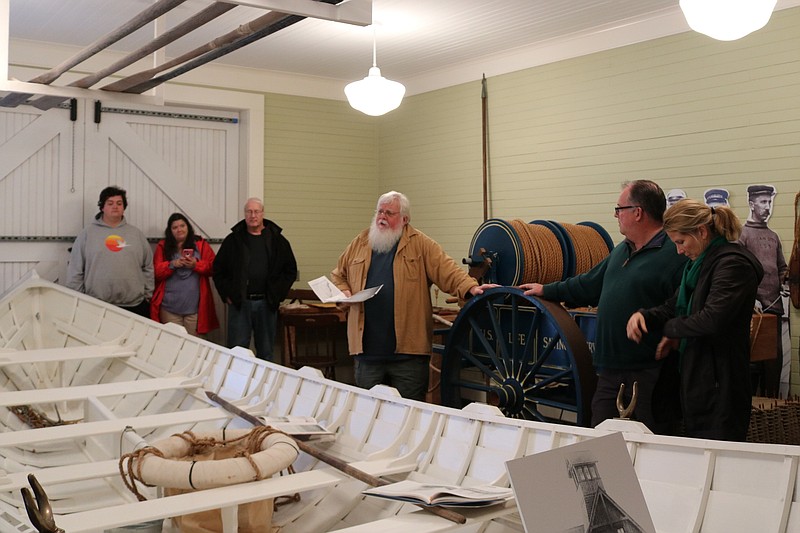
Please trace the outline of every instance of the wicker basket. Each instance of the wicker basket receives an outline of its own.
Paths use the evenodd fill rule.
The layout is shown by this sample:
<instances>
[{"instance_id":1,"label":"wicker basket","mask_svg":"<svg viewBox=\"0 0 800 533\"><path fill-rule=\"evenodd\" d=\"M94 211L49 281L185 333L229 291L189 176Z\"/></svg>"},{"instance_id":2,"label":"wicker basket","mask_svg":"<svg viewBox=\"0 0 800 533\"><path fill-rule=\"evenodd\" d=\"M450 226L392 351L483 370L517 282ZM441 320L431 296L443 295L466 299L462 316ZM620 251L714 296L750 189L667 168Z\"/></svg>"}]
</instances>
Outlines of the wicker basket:
<instances>
[{"instance_id":1,"label":"wicker basket","mask_svg":"<svg viewBox=\"0 0 800 533\"><path fill-rule=\"evenodd\" d=\"M747 438L747 442L799 445L800 441L800 402L796 399L753 398L753 404Z\"/></svg>"}]
</instances>

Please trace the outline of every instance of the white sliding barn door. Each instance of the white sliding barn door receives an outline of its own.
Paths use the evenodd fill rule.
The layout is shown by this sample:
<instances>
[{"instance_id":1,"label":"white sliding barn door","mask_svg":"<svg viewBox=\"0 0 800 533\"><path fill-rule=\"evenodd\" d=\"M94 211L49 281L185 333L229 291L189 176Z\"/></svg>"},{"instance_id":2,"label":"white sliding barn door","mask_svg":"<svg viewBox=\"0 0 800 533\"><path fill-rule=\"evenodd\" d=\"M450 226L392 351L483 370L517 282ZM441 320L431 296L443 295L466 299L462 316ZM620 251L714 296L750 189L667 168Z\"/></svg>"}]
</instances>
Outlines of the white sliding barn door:
<instances>
[{"instance_id":1,"label":"white sliding barn door","mask_svg":"<svg viewBox=\"0 0 800 533\"><path fill-rule=\"evenodd\" d=\"M49 272L52 280L64 276L71 241L98 211L97 202L100 190L109 185L117 185L127 189L129 204L125 218L152 239L162 237L168 216L177 210L186 214L198 233L213 240L222 239L240 217L239 132L238 115L233 112L161 107L126 109L120 107L102 110L96 123L93 102L79 101L75 121L70 120L70 110L58 108L43 112L29 106L0 110L0 293L32 267Z\"/></svg>"},{"instance_id":2,"label":"white sliding barn door","mask_svg":"<svg viewBox=\"0 0 800 533\"><path fill-rule=\"evenodd\" d=\"M182 212L191 220L196 232L213 239L224 238L232 224L241 218L238 194L238 126L235 115L214 114L222 120L212 121L207 112L180 109L171 113L161 108L152 110L168 116L130 114L117 107L115 111L102 111L99 124L86 120L86 145L94 147L86 153L86 219L97 213L97 193L107 185L118 185L127 190L129 206L126 210L126 219L139 228L149 237L163 236L167 217L174 212Z\"/></svg>"},{"instance_id":3,"label":"white sliding barn door","mask_svg":"<svg viewBox=\"0 0 800 533\"><path fill-rule=\"evenodd\" d=\"M35 266L50 278L56 278L65 271L67 255L65 243L66 237L76 235L84 222L75 214L81 212L83 200L79 191L82 178L82 162L72 156L77 128L75 122L70 121L68 109L53 109L45 113L29 106L0 110L0 238L0 292L4 291L29 270Z\"/></svg>"}]
</instances>

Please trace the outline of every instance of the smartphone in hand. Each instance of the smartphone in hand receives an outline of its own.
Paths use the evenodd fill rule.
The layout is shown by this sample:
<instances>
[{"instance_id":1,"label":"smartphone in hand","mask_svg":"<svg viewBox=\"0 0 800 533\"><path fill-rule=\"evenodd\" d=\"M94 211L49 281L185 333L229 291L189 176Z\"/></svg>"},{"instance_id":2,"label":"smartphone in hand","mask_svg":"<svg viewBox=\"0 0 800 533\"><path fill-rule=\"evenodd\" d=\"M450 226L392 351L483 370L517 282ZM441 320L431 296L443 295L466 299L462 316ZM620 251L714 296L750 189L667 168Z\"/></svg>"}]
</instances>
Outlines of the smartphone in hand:
<instances>
[{"instance_id":1,"label":"smartphone in hand","mask_svg":"<svg viewBox=\"0 0 800 533\"><path fill-rule=\"evenodd\" d=\"M182 252L182 256L189 259L193 257L194 255L194 249L183 249Z\"/></svg>"}]
</instances>

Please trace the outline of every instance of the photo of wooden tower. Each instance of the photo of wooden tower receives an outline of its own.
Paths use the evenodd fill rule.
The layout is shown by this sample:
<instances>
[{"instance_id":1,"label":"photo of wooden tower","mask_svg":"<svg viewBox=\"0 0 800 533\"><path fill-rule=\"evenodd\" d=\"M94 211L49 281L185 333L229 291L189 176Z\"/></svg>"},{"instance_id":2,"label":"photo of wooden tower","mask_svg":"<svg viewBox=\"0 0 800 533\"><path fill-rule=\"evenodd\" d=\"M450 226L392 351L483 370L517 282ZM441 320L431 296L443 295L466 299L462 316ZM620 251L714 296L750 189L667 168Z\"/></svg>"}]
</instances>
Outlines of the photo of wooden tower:
<instances>
[{"instance_id":1,"label":"photo of wooden tower","mask_svg":"<svg viewBox=\"0 0 800 533\"><path fill-rule=\"evenodd\" d=\"M574 481L576 489L580 490L585 508L584 524L582 529L578 528L573 531L582 531L586 533L640 533L644 531L628 513L606 492L598 469L596 460L585 460L571 461L567 460L567 468L570 478Z\"/></svg>"}]
</instances>

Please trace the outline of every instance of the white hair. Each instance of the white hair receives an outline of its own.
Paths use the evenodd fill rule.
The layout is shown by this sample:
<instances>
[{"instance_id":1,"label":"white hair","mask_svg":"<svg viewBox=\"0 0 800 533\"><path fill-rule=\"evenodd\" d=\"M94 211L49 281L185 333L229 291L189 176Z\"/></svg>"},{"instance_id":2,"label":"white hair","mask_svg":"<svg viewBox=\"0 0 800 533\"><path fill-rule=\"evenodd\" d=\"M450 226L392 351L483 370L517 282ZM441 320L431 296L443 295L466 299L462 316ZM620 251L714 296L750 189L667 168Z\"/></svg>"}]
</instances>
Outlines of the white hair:
<instances>
[{"instance_id":1,"label":"white hair","mask_svg":"<svg viewBox=\"0 0 800 533\"><path fill-rule=\"evenodd\" d=\"M251 197L246 200L242 210L246 210L248 204L252 202L258 203L262 212L264 209L264 204L262 200L260 198L256 197Z\"/></svg>"},{"instance_id":2,"label":"white hair","mask_svg":"<svg viewBox=\"0 0 800 533\"><path fill-rule=\"evenodd\" d=\"M389 203L395 200L398 200L400 211L401 216L405 216L408 223L411 219L410 214L410 201L405 194L395 191L390 191L380 196L376 205L376 209L380 209L381 204Z\"/></svg>"}]
</instances>

